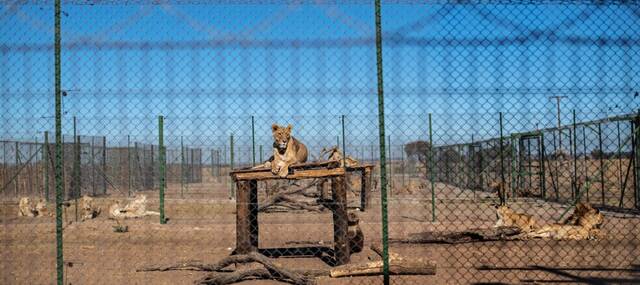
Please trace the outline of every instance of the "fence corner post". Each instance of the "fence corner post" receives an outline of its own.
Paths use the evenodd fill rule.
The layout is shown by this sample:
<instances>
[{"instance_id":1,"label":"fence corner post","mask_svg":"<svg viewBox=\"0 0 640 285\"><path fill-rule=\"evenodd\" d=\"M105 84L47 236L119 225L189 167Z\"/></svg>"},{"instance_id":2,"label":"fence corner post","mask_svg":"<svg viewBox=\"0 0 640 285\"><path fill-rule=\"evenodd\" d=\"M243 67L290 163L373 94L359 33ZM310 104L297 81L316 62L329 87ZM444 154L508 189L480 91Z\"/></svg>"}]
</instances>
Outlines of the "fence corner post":
<instances>
[{"instance_id":1,"label":"fence corner post","mask_svg":"<svg viewBox=\"0 0 640 285\"><path fill-rule=\"evenodd\" d=\"M163 132L164 124L164 118L161 114L158 118L158 132L159 154L158 162L159 166L159 204L160 220L160 224L166 224L164 202L164 194L166 180L165 173L165 159L164 136Z\"/></svg>"}]
</instances>

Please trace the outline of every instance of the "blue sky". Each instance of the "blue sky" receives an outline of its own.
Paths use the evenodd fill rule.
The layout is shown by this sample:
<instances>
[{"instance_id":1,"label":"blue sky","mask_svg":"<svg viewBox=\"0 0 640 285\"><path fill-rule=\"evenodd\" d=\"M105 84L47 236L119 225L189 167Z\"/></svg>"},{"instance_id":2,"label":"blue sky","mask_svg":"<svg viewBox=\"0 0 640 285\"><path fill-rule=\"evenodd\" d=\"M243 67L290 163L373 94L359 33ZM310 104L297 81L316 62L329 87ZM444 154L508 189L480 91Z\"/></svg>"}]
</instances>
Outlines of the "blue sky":
<instances>
[{"instance_id":1,"label":"blue sky","mask_svg":"<svg viewBox=\"0 0 640 285\"><path fill-rule=\"evenodd\" d=\"M62 23L63 50L62 83L68 94L64 99L65 133L71 133L71 116L78 116L79 134L108 136L111 144L124 144L128 134L135 141L154 142L156 133L156 115L166 115L168 144L177 145L182 135L189 146L223 147L234 133L237 145L250 146L251 119L254 115L258 144L269 145L271 123L294 123L294 134L316 147L331 145L340 134L340 115L346 115L347 143L352 146L377 144L377 115L373 5L131 5L64 5ZM564 94L562 120L565 125L571 122L570 110L576 109L579 122L637 110L640 100L632 95L640 88L640 8L631 6L561 5L428 5L383 5L384 56L387 126L393 145L427 137L426 115L433 112L435 142L442 145L498 136L497 112L504 112L506 133L553 126L555 122L555 102L547 97ZM0 9L0 49L1 53L0 90L2 99L0 137L29 139L53 128L53 108L52 5L26 5L13 9L5 3Z\"/></svg>"}]
</instances>

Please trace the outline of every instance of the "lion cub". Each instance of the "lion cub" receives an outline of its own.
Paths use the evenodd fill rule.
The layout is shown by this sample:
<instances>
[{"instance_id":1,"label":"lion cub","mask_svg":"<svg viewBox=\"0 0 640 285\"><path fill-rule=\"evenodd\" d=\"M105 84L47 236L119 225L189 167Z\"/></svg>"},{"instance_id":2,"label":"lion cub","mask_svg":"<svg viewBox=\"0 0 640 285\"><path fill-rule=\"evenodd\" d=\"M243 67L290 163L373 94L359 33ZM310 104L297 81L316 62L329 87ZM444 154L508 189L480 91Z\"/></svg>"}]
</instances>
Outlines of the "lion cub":
<instances>
[{"instance_id":1,"label":"lion cub","mask_svg":"<svg viewBox=\"0 0 640 285\"><path fill-rule=\"evenodd\" d=\"M535 220L532 216L520 213L514 211L506 205L502 205L497 208L497 212L498 220L494 227L499 227L503 226L510 227L517 227L523 232L531 232L537 228L537 224Z\"/></svg>"},{"instance_id":2,"label":"lion cub","mask_svg":"<svg viewBox=\"0 0 640 285\"><path fill-rule=\"evenodd\" d=\"M292 125L288 125L287 127L281 127L276 124L272 124L272 131L274 140L273 147L273 155L268 162L263 165L266 167L270 167L273 174L282 177L286 177L289 171L289 166L296 163L302 163L307 161L308 153L306 146L291 135Z\"/></svg>"}]
</instances>

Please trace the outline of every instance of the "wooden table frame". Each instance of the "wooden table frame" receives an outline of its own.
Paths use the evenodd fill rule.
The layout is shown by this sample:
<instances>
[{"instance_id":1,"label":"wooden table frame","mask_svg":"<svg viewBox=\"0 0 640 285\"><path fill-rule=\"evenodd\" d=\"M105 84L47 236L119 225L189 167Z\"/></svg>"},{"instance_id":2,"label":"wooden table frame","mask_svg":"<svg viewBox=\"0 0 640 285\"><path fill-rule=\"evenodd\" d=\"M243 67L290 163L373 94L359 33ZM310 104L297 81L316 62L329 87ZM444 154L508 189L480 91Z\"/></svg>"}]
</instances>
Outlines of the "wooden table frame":
<instances>
[{"instance_id":1,"label":"wooden table frame","mask_svg":"<svg viewBox=\"0 0 640 285\"><path fill-rule=\"evenodd\" d=\"M331 209L333 217L334 241L334 258L337 266L350 262L350 250L348 237L347 200L346 177L352 172L361 172L360 210L364 211L369 203L371 188L371 175L374 165L366 165L351 167L340 167L340 163L336 161L319 162L299 164L290 166L290 174L283 178L272 174L270 169L246 169L231 171L230 175L237 186L236 197L236 253L243 254L258 250L259 231L258 214L258 205L257 180L292 180L319 178L330 179L331 183L331 194L333 202Z\"/></svg>"}]
</instances>

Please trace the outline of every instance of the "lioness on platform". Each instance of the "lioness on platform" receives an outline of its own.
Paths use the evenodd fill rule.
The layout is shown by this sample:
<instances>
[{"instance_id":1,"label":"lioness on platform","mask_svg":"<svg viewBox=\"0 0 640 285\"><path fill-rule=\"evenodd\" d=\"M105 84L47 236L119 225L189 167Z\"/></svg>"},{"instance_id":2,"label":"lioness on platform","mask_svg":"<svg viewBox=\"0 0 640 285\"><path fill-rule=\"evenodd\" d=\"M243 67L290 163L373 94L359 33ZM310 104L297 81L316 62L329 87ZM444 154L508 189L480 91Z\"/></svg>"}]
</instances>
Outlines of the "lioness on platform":
<instances>
[{"instance_id":1,"label":"lioness on platform","mask_svg":"<svg viewBox=\"0 0 640 285\"><path fill-rule=\"evenodd\" d=\"M292 125L288 125L287 127L281 127L276 124L272 124L272 131L274 140L273 147L273 156L264 164L260 167L270 167L273 174L282 177L287 177L289 170L289 166L296 163L303 163L307 161L308 153L306 146L291 135Z\"/></svg>"}]
</instances>

